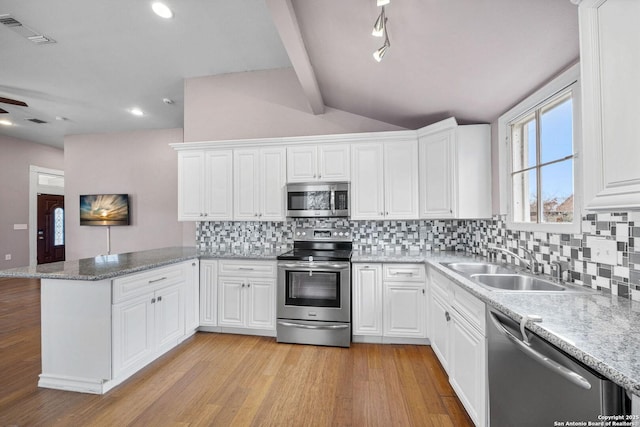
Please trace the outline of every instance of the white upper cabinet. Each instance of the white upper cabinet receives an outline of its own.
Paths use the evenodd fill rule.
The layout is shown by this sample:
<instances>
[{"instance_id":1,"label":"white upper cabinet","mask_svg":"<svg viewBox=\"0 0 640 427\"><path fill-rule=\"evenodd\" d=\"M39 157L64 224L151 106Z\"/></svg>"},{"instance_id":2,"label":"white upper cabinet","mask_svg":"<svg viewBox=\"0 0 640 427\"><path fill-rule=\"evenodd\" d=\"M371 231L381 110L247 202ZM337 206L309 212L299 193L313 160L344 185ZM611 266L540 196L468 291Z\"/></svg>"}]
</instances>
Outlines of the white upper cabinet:
<instances>
[{"instance_id":1,"label":"white upper cabinet","mask_svg":"<svg viewBox=\"0 0 640 427\"><path fill-rule=\"evenodd\" d=\"M394 141L352 144L351 219L418 219L418 155L417 142L413 140Z\"/></svg>"},{"instance_id":2,"label":"white upper cabinet","mask_svg":"<svg viewBox=\"0 0 640 427\"><path fill-rule=\"evenodd\" d=\"M579 5L581 67L583 100L582 107L582 132L584 156L584 195L587 209L640 209L640 169L637 164L640 157L640 144L635 123L640 114L640 80L636 77L640 66L640 33L637 26L640 21L640 2L625 0L583 0Z\"/></svg>"},{"instance_id":3,"label":"white upper cabinet","mask_svg":"<svg viewBox=\"0 0 640 427\"><path fill-rule=\"evenodd\" d=\"M291 146L287 148L287 182L340 181L349 181L350 177L350 148L348 144L336 144L310 145Z\"/></svg>"},{"instance_id":4,"label":"white upper cabinet","mask_svg":"<svg viewBox=\"0 0 640 427\"><path fill-rule=\"evenodd\" d=\"M240 149L234 150L234 220L284 221L285 152L284 147L270 147L259 149Z\"/></svg>"},{"instance_id":5,"label":"white upper cabinet","mask_svg":"<svg viewBox=\"0 0 640 427\"><path fill-rule=\"evenodd\" d=\"M491 146L489 125L478 125L458 126L455 119L451 118L418 130L420 171L420 218L428 219L447 218L490 218L492 213L491 192Z\"/></svg>"},{"instance_id":6,"label":"white upper cabinet","mask_svg":"<svg viewBox=\"0 0 640 427\"><path fill-rule=\"evenodd\" d=\"M199 150L197 151L179 151L178 156L178 219L182 221L225 220L232 220L233 177L232 173L233 161L232 150Z\"/></svg>"}]
</instances>

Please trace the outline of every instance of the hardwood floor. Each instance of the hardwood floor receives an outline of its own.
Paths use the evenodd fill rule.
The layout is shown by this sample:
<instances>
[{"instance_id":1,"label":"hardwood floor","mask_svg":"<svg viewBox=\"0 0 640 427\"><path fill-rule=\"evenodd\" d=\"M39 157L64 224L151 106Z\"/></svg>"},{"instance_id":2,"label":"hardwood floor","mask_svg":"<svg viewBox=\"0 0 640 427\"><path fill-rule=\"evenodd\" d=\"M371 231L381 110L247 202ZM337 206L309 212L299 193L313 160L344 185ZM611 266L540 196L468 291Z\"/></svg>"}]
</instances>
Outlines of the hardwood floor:
<instances>
[{"instance_id":1,"label":"hardwood floor","mask_svg":"<svg viewBox=\"0 0 640 427\"><path fill-rule=\"evenodd\" d=\"M37 388L37 381L40 370L40 335L39 280L0 279L0 426L225 426L229 425L316 426L469 426L473 425L448 383L446 375L429 346L353 344L350 349L280 344L272 338L204 333L199 333L105 395L101 396Z\"/></svg>"}]
</instances>

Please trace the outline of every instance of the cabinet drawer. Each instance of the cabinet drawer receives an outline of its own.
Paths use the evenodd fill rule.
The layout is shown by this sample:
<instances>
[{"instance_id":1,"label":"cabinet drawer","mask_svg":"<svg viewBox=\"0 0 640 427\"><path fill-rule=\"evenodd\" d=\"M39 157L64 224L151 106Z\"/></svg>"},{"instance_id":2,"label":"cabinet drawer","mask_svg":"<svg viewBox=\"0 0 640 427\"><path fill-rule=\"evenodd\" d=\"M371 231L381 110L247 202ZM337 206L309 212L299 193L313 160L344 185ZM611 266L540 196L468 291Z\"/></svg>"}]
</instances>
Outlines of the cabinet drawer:
<instances>
[{"instance_id":1,"label":"cabinet drawer","mask_svg":"<svg viewBox=\"0 0 640 427\"><path fill-rule=\"evenodd\" d=\"M186 263L180 263L122 277L113 280L113 304L115 304L142 295L158 288L178 283L186 280L186 273L185 269Z\"/></svg>"},{"instance_id":2,"label":"cabinet drawer","mask_svg":"<svg viewBox=\"0 0 640 427\"><path fill-rule=\"evenodd\" d=\"M453 290L454 296L452 307L462 316L475 327L485 336L485 303L480 300L468 292L456 286Z\"/></svg>"},{"instance_id":3,"label":"cabinet drawer","mask_svg":"<svg viewBox=\"0 0 640 427\"><path fill-rule=\"evenodd\" d=\"M270 277L275 278L277 269L275 262L237 260L221 260L219 263L219 275L250 277Z\"/></svg>"},{"instance_id":4,"label":"cabinet drawer","mask_svg":"<svg viewBox=\"0 0 640 427\"><path fill-rule=\"evenodd\" d=\"M424 282L425 278L425 268L424 264L385 264L383 268L383 281L420 282Z\"/></svg>"}]
</instances>

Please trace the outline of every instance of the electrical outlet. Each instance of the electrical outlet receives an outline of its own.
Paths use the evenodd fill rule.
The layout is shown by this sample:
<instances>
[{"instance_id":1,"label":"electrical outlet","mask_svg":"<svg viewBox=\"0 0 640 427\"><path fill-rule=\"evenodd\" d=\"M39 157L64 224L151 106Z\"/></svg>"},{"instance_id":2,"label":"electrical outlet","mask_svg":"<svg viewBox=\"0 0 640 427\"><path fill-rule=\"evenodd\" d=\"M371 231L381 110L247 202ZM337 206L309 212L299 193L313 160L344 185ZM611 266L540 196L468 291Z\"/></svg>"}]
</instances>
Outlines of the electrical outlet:
<instances>
[{"instance_id":1,"label":"electrical outlet","mask_svg":"<svg viewBox=\"0 0 640 427\"><path fill-rule=\"evenodd\" d=\"M5 260L8 261L12 259L12 255L10 254L6 254L5 256Z\"/></svg>"},{"instance_id":2,"label":"electrical outlet","mask_svg":"<svg viewBox=\"0 0 640 427\"><path fill-rule=\"evenodd\" d=\"M600 238L595 238L587 236L587 247L591 248L591 260L594 262L612 265L617 265L617 241Z\"/></svg>"}]
</instances>

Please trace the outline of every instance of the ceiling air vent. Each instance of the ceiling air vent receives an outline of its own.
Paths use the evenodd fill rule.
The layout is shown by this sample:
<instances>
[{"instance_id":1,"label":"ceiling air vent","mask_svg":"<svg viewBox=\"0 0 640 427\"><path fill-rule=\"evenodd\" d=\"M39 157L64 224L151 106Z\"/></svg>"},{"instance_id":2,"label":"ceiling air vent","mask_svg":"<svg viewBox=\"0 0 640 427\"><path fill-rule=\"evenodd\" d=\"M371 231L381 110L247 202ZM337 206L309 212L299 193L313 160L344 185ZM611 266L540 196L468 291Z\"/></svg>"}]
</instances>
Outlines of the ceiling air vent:
<instances>
[{"instance_id":1,"label":"ceiling air vent","mask_svg":"<svg viewBox=\"0 0 640 427\"><path fill-rule=\"evenodd\" d=\"M24 25L9 14L0 15L0 23L33 43L38 45L56 43L55 40L43 35L28 27Z\"/></svg>"},{"instance_id":2,"label":"ceiling air vent","mask_svg":"<svg viewBox=\"0 0 640 427\"><path fill-rule=\"evenodd\" d=\"M48 123L48 122L35 118L28 118L24 120L26 120L37 124L44 124Z\"/></svg>"}]
</instances>

